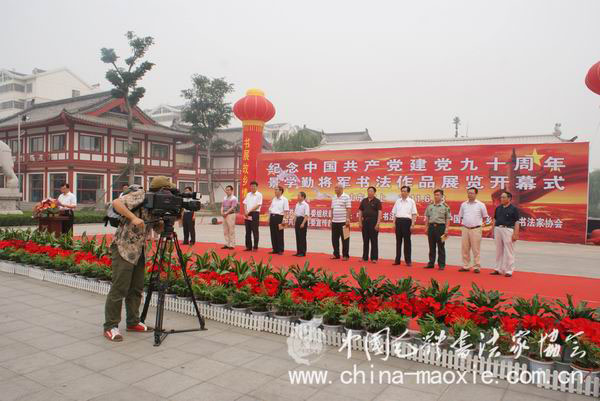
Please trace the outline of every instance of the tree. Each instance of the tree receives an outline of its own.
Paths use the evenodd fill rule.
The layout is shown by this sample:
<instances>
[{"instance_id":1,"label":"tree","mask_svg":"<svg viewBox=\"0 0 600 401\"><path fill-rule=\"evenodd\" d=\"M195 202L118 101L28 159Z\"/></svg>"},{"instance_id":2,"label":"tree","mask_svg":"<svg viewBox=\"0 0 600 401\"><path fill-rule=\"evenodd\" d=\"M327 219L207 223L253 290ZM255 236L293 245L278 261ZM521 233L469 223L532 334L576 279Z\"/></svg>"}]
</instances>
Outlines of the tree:
<instances>
[{"instance_id":1,"label":"tree","mask_svg":"<svg viewBox=\"0 0 600 401\"><path fill-rule=\"evenodd\" d=\"M232 109L230 103L225 102L225 96L233 91L233 84L228 83L224 78L216 78L212 79L196 73L192 78L192 88L182 90L182 97L187 101L182 114L182 120L190 125L190 130L193 141L206 151L207 159L207 172L209 192L209 200L211 205L215 205L215 200L213 184L213 152L219 148L226 147L226 141L214 137L217 129L228 126L232 116Z\"/></svg>"},{"instance_id":2,"label":"tree","mask_svg":"<svg viewBox=\"0 0 600 401\"><path fill-rule=\"evenodd\" d=\"M589 217L593 217L600 218L600 169L597 169L590 173L589 178Z\"/></svg>"},{"instance_id":3,"label":"tree","mask_svg":"<svg viewBox=\"0 0 600 401\"><path fill-rule=\"evenodd\" d=\"M135 173L134 157L132 132L133 126L133 108L137 106L139 102L145 93L145 88L138 86L139 81L143 78L146 73L151 70L154 64L148 61L142 61L149 47L154 44L154 40L151 36L139 37L129 30L125 35L128 41L132 52L131 56L125 59L125 67L120 67L116 65L118 57L114 49L110 48L101 48L101 59L104 63L111 64L113 68L107 71L106 78L114 87L111 92L114 98L123 99L127 115L128 149L127 148L128 160L127 167L129 175L128 183L133 186Z\"/></svg>"},{"instance_id":4,"label":"tree","mask_svg":"<svg viewBox=\"0 0 600 401\"><path fill-rule=\"evenodd\" d=\"M284 151L301 151L318 146L321 143L322 137L321 133L306 129L302 129L295 133L290 135L281 136L275 139L273 146L274 150L279 152Z\"/></svg>"}]
</instances>

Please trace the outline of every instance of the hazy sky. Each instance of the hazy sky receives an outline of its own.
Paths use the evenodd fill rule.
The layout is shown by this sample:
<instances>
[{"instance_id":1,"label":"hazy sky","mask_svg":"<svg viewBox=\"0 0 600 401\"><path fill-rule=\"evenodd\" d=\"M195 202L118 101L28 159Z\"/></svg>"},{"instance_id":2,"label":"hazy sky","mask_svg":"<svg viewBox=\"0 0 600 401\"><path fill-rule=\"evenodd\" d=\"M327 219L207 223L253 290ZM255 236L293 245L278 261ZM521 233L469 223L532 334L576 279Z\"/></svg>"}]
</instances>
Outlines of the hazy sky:
<instances>
[{"instance_id":1,"label":"hazy sky","mask_svg":"<svg viewBox=\"0 0 600 401\"><path fill-rule=\"evenodd\" d=\"M148 89L142 107L183 103L179 92L190 85L190 75L197 73L213 77L224 77L235 85L232 103L251 87L261 87L278 110L273 122L289 122L331 132L368 129L374 140L452 137L452 118L457 114L463 122L460 133L477 136L551 133L556 122L562 122L564 137L576 136L591 143L590 166L600 168L600 98L585 87L584 80L588 68L600 59L600 0L406 1L223 1L55 1L1 2L0 47L0 66L29 73L34 67L48 69L65 66L89 82L109 88L104 78L106 67L99 59L100 47L114 47L120 55L127 51L124 33L129 30L156 38L147 58L157 64L142 83Z\"/></svg>"}]
</instances>

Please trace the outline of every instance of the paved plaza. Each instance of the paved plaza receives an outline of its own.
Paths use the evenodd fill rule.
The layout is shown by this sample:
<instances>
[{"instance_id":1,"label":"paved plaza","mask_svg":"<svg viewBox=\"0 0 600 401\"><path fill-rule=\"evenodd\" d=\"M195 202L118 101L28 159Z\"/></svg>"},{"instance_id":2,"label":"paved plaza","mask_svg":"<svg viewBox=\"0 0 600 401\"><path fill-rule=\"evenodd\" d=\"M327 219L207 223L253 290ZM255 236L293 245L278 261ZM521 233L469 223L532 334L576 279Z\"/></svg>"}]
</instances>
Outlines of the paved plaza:
<instances>
[{"instance_id":1,"label":"paved plaza","mask_svg":"<svg viewBox=\"0 0 600 401\"><path fill-rule=\"evenodd\" d=\"M539 389L532 385L512 384L502 381L491 384L420 384L408 379L401 384L342 384L339 372L356 368L378 376L380 370L409 372L439 368L394 358L384 362L376 358L369 362L365 354L354 351L350 360L333 348L327 349L322 358L309 367L297 364L287 353L286 337L242 329L207 321L208 331L170 335L160 347L154 347L151 334L125 333L123 343L110 343L100 335L105 297L17 275L0 273L0 399L4 401L121 401L130 400L159 401L258 400L262 401L311 400L341 401L364 400L440 400L507 401L592 400L588 397ZM289 371L324 370L328 371L328 383L316 385L290 384ZM196 318L167 312L165 324L166 328L190 328L197 324Z\"/></svg>"}]
</instances>

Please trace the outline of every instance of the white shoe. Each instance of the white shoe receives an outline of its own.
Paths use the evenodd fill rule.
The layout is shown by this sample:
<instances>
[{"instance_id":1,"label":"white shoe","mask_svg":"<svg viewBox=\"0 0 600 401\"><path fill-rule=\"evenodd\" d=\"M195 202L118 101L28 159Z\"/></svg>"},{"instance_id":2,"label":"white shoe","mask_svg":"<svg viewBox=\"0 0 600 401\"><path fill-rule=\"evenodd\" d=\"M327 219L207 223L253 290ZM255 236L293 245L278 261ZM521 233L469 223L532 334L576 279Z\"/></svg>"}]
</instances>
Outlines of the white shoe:
<instances>
[{"instance_id":1,"label":"white shoe","mask_svg":"<svg viewBox=\"0 0 600 401\"><path fill-rule=\"evenodd\" d=\"M104 332L104 336L110 341L115 342L119 342L123 341L123 337L120 333L119 329L115 327L107 331L106 329Z\"/></svg>"}]
</instances>

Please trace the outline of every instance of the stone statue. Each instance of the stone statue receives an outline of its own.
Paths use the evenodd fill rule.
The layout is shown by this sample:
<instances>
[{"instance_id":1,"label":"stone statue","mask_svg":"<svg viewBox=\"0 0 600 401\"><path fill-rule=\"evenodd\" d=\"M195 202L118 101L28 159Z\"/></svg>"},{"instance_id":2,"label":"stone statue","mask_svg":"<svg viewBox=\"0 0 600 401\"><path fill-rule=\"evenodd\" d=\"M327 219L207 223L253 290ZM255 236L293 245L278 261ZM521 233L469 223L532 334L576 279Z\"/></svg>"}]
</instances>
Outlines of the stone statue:
<instances>
[{"instance_id":1,"label":"stone statue","mask_svg":"<svg viewBox=\"0 0 600 401\"><path fill-rule=\"evenodd\" d=\"M6 188L19 188L19 181L14 171L14 164L10 147L4 142L0 140L0 166L6 178Z\"/></svg>"},{"instance_id":2,"label":"stone statue","mask_svg":"<svg viewBox=\"0 0 600 401\"><path fill-rule=\"evenodd\" d=\"M0 141L0 166L3 173L6 178L6 188L0 188L0 214L22 214L22 211L16 206L21 199L21 195L19 189L19 180L14 171L14 164L10 147L2 141Z\"/></svg>"}]
</instances>

